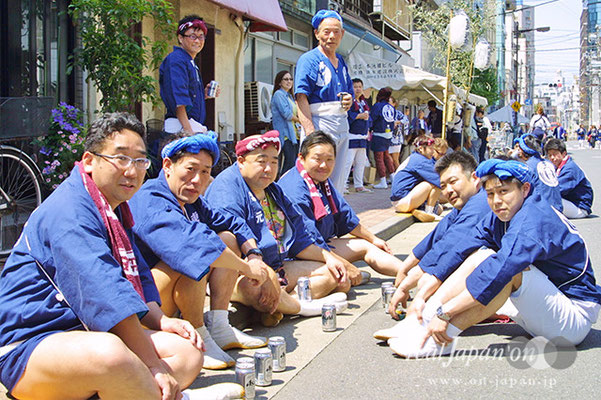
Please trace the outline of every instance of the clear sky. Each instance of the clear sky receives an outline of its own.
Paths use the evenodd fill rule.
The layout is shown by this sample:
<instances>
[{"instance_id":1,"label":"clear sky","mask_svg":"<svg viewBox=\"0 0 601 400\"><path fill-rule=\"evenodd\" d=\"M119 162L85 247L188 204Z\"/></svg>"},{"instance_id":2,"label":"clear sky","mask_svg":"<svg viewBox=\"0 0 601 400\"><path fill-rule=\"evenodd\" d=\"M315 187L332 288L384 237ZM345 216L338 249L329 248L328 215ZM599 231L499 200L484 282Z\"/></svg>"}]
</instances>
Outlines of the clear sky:
<instances>
[{"instance_id":1,"label":"clear sky","mask_svg":"<svg viewBox=\"0 0 601 400\"><path fill-rule=\"evenodd\" d=\"M559 0L552 3L541 5L535 8L535 27L550 27L550 32L535 32L535 49L536 53L535 66L535 77L536 83L550 82L554 78L558 70L562 71L567 83L573 82L573 76L579 73L580 17L582 10L582 0ZM550 0L523 0L524 5L532 6L548 2Z\"/></svg>"}]
</instances>

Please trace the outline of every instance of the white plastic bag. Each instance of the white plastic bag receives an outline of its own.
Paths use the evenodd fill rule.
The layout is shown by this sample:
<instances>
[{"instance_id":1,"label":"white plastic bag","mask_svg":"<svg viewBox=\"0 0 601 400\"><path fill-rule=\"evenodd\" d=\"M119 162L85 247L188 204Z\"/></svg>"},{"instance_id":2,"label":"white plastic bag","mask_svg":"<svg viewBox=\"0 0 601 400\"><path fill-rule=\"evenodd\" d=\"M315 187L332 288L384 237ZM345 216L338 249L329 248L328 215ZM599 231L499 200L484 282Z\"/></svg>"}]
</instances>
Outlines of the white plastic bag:
<instances>
[{"instance_id":1,"label":"white plastic bag","mask_svg":"<svg viewBox=\"0 0 601 400\"><path fill-rule=\"evenodd\" d=\"M449 26L449 38L450 44L453 49L459 49L469 44L469 19L463 11L459 11L450 21Z\"/></svg>"},{"instance_id":2,"label":"white plastic bag","mask_svg":"<svg viewBox=\"0 0 601 400\"><path fill-rule=\"evenodd\" d=\"M484 70L488 68L490 61L490 45L486 40L481 38L478 42L475 47L474 56L474 67L480 70Z\"/></svg>"}]
</instances>

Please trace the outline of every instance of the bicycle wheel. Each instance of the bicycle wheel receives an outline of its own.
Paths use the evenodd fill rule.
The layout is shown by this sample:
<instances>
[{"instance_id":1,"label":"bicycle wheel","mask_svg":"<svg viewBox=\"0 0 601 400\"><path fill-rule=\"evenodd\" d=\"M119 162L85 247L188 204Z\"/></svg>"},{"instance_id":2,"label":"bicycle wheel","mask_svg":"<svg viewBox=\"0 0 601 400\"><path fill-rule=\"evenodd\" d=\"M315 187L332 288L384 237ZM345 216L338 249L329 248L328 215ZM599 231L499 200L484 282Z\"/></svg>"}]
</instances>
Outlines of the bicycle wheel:
<instances>
[{"instance_id":1,"label":"bicycle wheel","mask_svg":"<svg viewBox=\"0 0 601 400\"><path fill-rule=\"evenodd\" d=\"M25 223L35 208L41 203L42 195L41 175L38 168L31 158L21 151L13 147L1 146L0 152L0 257L7 256L19 237Z\"/></svg>"}]
</instances>

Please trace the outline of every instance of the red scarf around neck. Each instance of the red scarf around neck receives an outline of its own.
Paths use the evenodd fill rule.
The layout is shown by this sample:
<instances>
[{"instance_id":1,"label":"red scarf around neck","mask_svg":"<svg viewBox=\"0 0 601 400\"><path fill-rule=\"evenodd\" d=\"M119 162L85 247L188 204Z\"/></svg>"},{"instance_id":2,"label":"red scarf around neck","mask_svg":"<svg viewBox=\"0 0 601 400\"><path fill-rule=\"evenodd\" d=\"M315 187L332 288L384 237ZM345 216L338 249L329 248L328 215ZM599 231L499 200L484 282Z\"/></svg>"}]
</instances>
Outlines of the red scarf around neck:
<instances>
[{"instance_id":1,"label":"red scarf around neck","mask_svg":"<svg viewBox=\"0 0 601 400\"><path fill-rule=\"evenodd\" d=\"M559 176L561 170L565 165L569 159L571 157L567 156L562 160L562 161L559 166L558 166L556 170L556 174Z\"/></svg>"},{"instance_id":2,"label":"red scarf around neck","mask_svg":"<svg viewBox=\"0 0 601 400\"><path fill-rule=\"evenodd\" d=\"M330 213L329 214L322 201L321 193L317 188L313 180L305 169L299 158L296 162L296 167L305 183L308 187L313 206L313 210L316 220L319 220L331 213L334 214L338 212L332 193L332 190L329 184L328 180L322 183L326 193L326 197L328 200L330 207Z\"/></svg>"},{"instance_id":3,"label":"red scarf around neck","mask_svg":"<svg viewBox=\"0 0 601 400\"><path fill-rule=\"evenodd\" d=\"M122 268L124 276L133 286L136 291L145 302L145 299L136 261L131 243L124 228L132 228L134 224L134 220L127 202L122 203L119 207L121 211L123 222L123 226L117 216L111 208L105 197L100 191L90 175L85 173L83 164L79 161L74 164L78 167L84 186L94 202L100 213L108 233L114 258L118 261Z\"/></svg>"}]
</instances>

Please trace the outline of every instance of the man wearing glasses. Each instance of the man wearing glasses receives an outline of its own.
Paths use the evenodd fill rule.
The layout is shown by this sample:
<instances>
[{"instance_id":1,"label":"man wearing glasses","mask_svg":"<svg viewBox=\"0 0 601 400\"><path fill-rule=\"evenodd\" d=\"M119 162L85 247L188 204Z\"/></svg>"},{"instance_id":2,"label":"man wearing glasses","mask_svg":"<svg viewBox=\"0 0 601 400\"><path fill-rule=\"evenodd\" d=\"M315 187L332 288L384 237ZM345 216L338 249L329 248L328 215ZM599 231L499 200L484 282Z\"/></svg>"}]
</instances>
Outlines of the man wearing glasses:
<instances>
[{"instance_id":1,"label":"man wearing glasses","mask_svg":"<svg viewBox=\"0 0 601 400\"><path fill-rule=\"evenodd\" d=\"M84 153L69 177L32 213L0 276L0 381L15 399L44 399L89 398L97 395L101 398L182 399L214 398L217 391L240 395L243 389L237 384L222 384L217 387L180 391L192 383L202 368L204 345L199 335L188 321L166 317L160 309L160 297L148 267L132 239L133 220L127 202L140 187L150 162L146 157L144 125L128 113L106 114L91 125L86 140Z\"/></svg>"},{"instance_id":2,"label":"man wearing glasses","mask_svg":"<svg viewBox=\"0 0 601 400\"><path fill-rule=\"evenodd\" d=\"M199 69L195 62L195 58L203 49L208 30L202 18L196 15L188 15L179 21L177 33L178 42L181 47L174 46L172 51L163 61L159 69L160 95L166 107L165 123L164 128L166 132L176 133L182 130L192 133L203 133L208 130L204 125L206 114L205 100L208 96L208 86L204 86Z\"/></svg>"}]
</instances>

